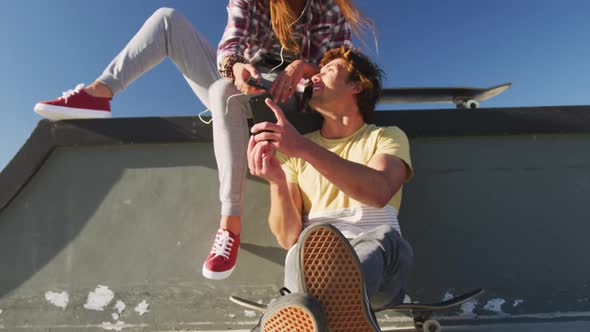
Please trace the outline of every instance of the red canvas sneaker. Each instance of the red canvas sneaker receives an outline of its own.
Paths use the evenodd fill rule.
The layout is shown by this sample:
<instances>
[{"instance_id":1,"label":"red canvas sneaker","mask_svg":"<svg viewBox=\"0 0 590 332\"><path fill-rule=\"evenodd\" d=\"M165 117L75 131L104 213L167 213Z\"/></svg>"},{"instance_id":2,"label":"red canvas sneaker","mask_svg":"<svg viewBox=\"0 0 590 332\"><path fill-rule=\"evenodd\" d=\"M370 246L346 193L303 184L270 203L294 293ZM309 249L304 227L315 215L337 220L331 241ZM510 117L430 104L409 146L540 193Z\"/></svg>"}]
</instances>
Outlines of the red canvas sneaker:
<instances>
[{"instance_id":1,"label":"red canvas sneaker","mask_svg":"<svg viewBox=\"0 0 590 332\"><path fill-rule=\"evenodd\" d=\"M219 229L210 253L203 265L202 272L203 276L209 279L219 280L224 279L230 276L234 269L236 264L240 242L239 236L228 230Z\"/></svg>"},{"instance_id":2,"label":"red canvas sneaker","mask_svg":"<svg viewBox=\"0 0 590 332\"><path fill-rule=\"evenodd\" d=\"M40 102L35 105L34 111L40 115L51 120L72 119L99 118L111 118L110 102L111 98L102 98L92 96L85 92L83 84L79 84L72 90L67 91L63 93L62 97L53 100Z\"/></svg>"}]
</instances>

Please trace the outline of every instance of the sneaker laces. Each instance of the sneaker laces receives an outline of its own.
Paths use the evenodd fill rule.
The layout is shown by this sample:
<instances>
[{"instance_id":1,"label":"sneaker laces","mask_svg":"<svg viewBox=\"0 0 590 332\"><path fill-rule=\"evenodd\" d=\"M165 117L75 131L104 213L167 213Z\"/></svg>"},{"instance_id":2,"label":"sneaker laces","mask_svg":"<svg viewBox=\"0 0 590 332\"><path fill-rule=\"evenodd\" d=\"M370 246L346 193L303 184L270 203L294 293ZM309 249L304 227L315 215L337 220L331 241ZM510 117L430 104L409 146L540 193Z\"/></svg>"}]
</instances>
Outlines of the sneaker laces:
<instances>
[{"instance_id":1,"label":"sneaker laces","mask_svg":"<svg viewBox=\"0 0 590 332\"><path fill-rule=\"evenodd\" d=\"M61 99L64 99L65 102L67 102L68 98L77 93L82 89L84 88L84 84L82 83L80 83L73 89L63 92L62 95Z\"/></svg>"},{"instance_id":2,"label":"sneaker laces","mask_svg":"<svg viewBox=\"0 0 590 332\"><path fill-rule=\"evenodd\" d=\"M211 252L217 256L221 256L228 260L232 247L233 249L234 239L230 237L229 231L223 231L217 233Z\"/></svg>"}]
</instances>

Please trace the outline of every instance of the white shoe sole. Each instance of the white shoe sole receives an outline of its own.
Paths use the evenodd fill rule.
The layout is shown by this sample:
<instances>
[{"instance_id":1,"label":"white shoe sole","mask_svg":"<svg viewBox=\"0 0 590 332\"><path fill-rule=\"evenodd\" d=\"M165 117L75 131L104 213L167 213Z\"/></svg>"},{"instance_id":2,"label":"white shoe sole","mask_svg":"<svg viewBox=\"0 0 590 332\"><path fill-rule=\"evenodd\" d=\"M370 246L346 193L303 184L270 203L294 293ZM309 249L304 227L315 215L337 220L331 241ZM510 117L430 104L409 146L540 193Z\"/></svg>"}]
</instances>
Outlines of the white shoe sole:
<instances>
[{"instance_id":1,"label":"white shoe sole","mask_svg":"<svg viewBox=\"0 0 590 332\"><path fill-rule=\"evenodd\" d=\"M50 120L80 119L111 118L112 116L110 111L99 111L86 109L72 108L60 106L48 105L50 104L37 103L34 108L34 111L38 114Z\"/></svg>"},{"instance_id":2,"label":"white shoe sole","mask_svg":"<svg viewBox=\"0 0 590 332\"><path fill-rule=\"evenodd\" d=\"M205 278L215 280L220 280L228 278L232 273L235 268L235 266L229 270L222 272L216 272L208 270L204 265L202 269L202 274Z\"/></svg>"}]
</instances>

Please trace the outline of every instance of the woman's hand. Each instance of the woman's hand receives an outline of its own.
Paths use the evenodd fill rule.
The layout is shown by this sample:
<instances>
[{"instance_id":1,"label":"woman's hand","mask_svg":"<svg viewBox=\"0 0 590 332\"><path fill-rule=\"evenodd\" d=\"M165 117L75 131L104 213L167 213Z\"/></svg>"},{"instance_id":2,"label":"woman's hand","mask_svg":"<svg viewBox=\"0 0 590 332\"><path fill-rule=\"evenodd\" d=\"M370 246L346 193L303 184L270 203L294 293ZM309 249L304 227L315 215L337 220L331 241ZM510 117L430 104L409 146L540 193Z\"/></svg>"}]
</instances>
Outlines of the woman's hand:
<instances>
[{"instance_id":1,"label":"woman's hand","mask_svg":"<svg viewBox=\"0 0 590 332\"><path fill-rule=\"evenodd\" d=\"M279 74L273 83L269 91L272 96L274 101L283 103L293 95L296 91L296 87L303 77L309 78L316 74L320 70L315 66L300 60L295 60L285 68L285 70Z\"/></svg>"},{"instance_id":2,"label":"woman's hand","mask_svg":"<svg viewBox=\"0 0 590 332\"><path fill-rule=\"evenodd\" d=\"M238 90L243 93L250 94L262 93L264 90L247 84L248 79L251 77L255 79L259 79L260 75L253 65L236 62L233 66L232 70L235 78L234 84Z\"/></svg>"}]
</instances>

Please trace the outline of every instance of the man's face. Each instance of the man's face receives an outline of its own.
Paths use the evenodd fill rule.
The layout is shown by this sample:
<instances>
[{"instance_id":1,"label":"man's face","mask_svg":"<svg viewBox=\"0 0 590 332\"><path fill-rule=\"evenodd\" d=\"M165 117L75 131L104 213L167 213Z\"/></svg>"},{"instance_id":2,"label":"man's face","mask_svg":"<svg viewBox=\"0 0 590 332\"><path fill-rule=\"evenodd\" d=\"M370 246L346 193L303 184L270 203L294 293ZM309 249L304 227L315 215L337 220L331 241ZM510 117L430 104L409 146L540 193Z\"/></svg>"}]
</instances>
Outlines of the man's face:
<instances>
[{"instance_id":1,"label":"man's face","mask_svg":"<svg viewBox=\"0 0 590 332\"><path fill-rule=\"evenodd\" d=\"M346 68L347 64L346 60L339 58L331 61L321 68L320 73L312 76L313 88L312 97L310 101L311 107L320 109L328 107L331 105L339 105L343 102L352 103L356 103L355 95L356 93L355 84L348 81L349 73Z\"/></svg>"}]
</instances>

